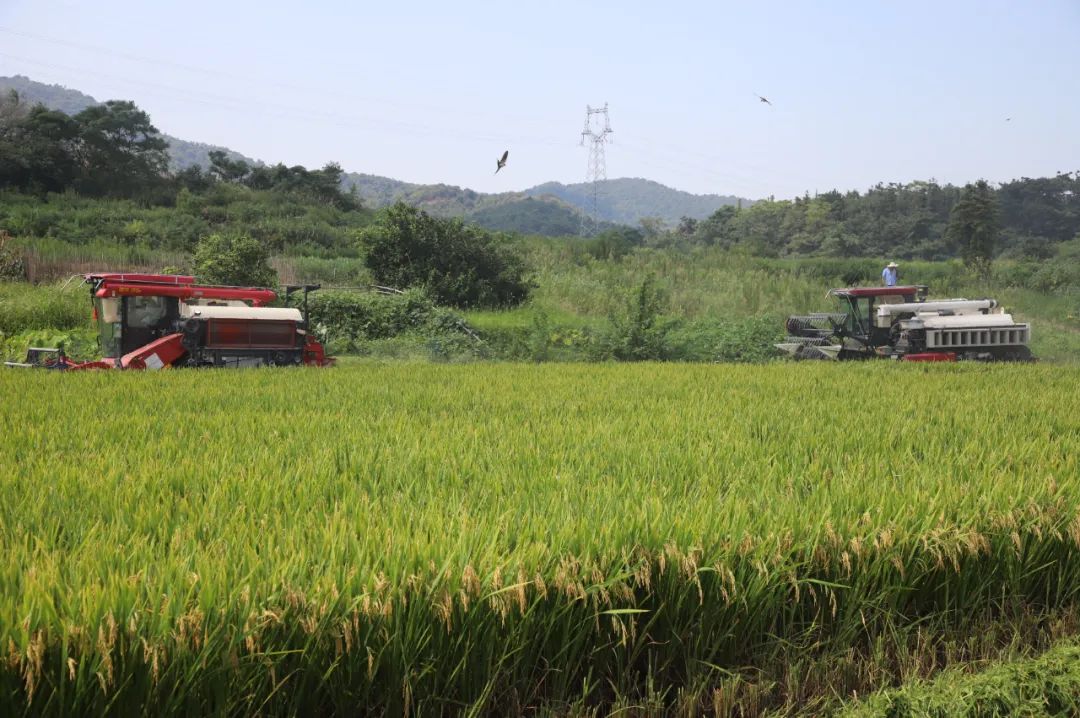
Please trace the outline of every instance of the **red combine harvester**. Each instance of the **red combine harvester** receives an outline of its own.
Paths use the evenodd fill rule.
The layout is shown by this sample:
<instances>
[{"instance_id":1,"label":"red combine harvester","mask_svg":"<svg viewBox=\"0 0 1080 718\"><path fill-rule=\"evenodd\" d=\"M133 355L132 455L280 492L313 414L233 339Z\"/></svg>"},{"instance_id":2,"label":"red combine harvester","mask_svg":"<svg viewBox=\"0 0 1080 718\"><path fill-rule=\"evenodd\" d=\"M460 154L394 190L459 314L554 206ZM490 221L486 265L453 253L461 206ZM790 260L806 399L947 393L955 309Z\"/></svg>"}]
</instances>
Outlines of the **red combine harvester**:
<instances>
[{"instance_id":1,"label":"red combine harvester","mask_svg":"<svg viewBox=\"0 0 1080 718\"><path fill-rule=\"evenodd\" d=\"M84 363L73 362L59 349L31 349L24 365L73 370L107 368L132 369L159 369L172 366L203 367L288 366L301 365L326 366L333 363L317 340L307 332L307 295L319 285L286 286L286 297L301 289L304 294L304 311L295 308L264 306L278 297L271 289L197 285L194 276L105 273L84 275L89 285L103 359Z\"/></svg>"}]
</instances>

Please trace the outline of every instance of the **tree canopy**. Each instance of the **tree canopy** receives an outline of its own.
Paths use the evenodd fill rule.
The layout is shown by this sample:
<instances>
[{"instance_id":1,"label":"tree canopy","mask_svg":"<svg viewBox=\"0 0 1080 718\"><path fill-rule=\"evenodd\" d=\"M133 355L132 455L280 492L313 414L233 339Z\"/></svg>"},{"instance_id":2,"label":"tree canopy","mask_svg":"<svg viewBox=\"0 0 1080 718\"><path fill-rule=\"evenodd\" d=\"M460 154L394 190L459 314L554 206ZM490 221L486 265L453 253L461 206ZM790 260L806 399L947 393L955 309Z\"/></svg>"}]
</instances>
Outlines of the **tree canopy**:
<instances>
[{"instance_id":1,"label":"tree canopy","mask_svg":"<svg viewBox=\"0 0 1080 718\"><path fill-rule=\"evenodd\" d=\"M356 192L344 193L341 189L344 172L338 164L330 163L318 170L309 170L302 166L288 167L280 163L272 166L252 166L243 160L230 158L225 151L217 150L209 152L211 164L210 175L222 181L241 184L253 189L282 191L306 196L315 201L346 210L361 208Z\"/></svg>"},{"instance_id":2,"label":"tree canopy","mask_svg":"<svg viewBox=\"0 0 1080 718\"><path fill-rule=\"evenodd\" d=\"M276 272L268 265L269 253L265 245L249 236L242 235L212 234L202 239L197 246L194 255L194 270L199 279L209 284L254 287L272 287L278 282Z\"/></svg>"},{"instance_id":3,"label":"tree canopy","mask_svg":"<svg viewBox=\"0 0 1080 718\"><path fill-rule=\"evenodd\" d=\"M968 205L975 200L969 194L976 192L980 203L997 207L994 242L979 249L980 256L1000 254L1021 257L1045 258L1054 255L1053 245L1080 235L1080 171L1039 179L1021 178L995 188L983 180L964 188L930 181L901 184L877 185L864 193L834 191L787 200L758 202L746 209L724 206L697 224L689 234L689 223L667 236L670 241L685 241L734 248L762 256L890 256L900 259L943 259L960 256L968 240L948 230L956 206L968 195Z\"/></svg>"},{"instance_id":4,"label":"tree canopy","mask_svg":"<svg viewBox=\"0 0 1080 718\"><path fill-rule=\"evenodd\" d=\"M27 106L14 91L0 102L0 187L12 187L25 191L56 192L71 188L90 196L128 196L163 181L167 165L167 144L152 124L148 115L130 102L114 101L89 107L72 117L61 112L46 109L43 105Z\"/></svg>"},{"instance_id":5,"label":"tree canopy","mask_svg":"<svg viewBox=\"0 0 1080 718\"><path fill-rule=\"evenodd\" d=\"M946 238L959 248L960 254L966 264L984 275L988 273L994 254L999 229L997 204L987 181L981 180L965 187L960 199L952 208L946 234Z\"/></svg>"}]
</instances>

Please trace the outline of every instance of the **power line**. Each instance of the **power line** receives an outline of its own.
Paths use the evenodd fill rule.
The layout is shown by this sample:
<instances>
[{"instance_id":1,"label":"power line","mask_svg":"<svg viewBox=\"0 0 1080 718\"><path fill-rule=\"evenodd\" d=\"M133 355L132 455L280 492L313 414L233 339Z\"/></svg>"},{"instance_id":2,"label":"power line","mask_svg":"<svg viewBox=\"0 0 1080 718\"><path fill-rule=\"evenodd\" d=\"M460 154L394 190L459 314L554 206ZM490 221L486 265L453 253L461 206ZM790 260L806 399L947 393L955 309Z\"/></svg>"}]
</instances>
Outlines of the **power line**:
<instances>
[{"instance_id":1,"label":"power line","mask_svg":"<svg viewBox=\"0 0 1080 718\"><path fill-rule=\"evenodd\" d=\"M260 100L229 97L143 80L138 80L113 74L38 60L0 51L0 56L44 67L87 75L93 75L119 82L168 93L170 99L181 98L195 103L250 115L254 109L260 116L326 124L349 128L367 127L390 131L397 131L412 136L451 137L470 141L527 144L547 146L568 146L566 142L547 137L507 134L489 131L479 132L463 132L421 123L386 119L365 115L343 115L339 113L319 112L279 103L271 103Z\"/></svg>"},{"instance_id":2,"label":"power line","mask_svg":"<svg viewBox=\"0 0 1080 718\"><path fill-rule=\"evenodd\" d=\"M331 95L336 98L346 97L369 104L381 104L412 112L445 113L451 109L460 116L472 116L475 121L490 122L490 113L462 113L460 109L415 102L405 102L369 95L363 95L338 87L329 90L316 88L309 84L301 85L284 82L279 80L242 74L218 68L210 68L121 51L111 48L57 38L23 30L0 26L0 33L71 48L85 52L95 53L137 63L177 69L214 78L230 78L248 87L260 84L287 90L293 93ZM516 117L514 123L531 122L531 117ZM79 67L78 72L86 71Z\"/></svg>"},{"instance_id":3,"label":"power line","mask_svg":"<svg viewBox=\"0 0 1080 718\"><path fill-rule=\"evenodd\" d=\"M262 117L316 123L352 129L365 128L411 137L436 137L478 142L566 148L566 143L550 136L499 133L490 131L449 130L445 127L369 115L345 115L334 112L322 112L293 104L276 103L235 94L223 95L98 71L30 58L0 50L0 56L43 67L84 75L92 75L143 88L172 100L179 98L189 102L251 116L253 109ZM207 76L232 78L250 87L261 83L294 91L311 92L312 88L238 74L234 72L156 58L53 37L0 25L0 33L36 41L119 58L129 63L138 63L166 67ZM648 153L669 168L700 173L743 184L758 183L768 168L747 166L731 169L731 160L708 157L697 150L693 151L702 164L685 161L688 151L650 141L647 146L627 145L641 152ZM606 178L606 159L603 145L611 140L606 137L611 131L606 104L601 108L587 107L586 124L580 144L589 136L590 146L586 183L592 183L589 222L593 225L599 220L598 183ZM334 95L405 107L410 105L336 90ZM593 115L604 115L604 125L594 130L589 123ZM717 166L726 166L729 171L718 171ZM583 231L590 231L596 227L583 227ZM716 166L705 167L715 161ZM734 188L724 188L725 193Z\"/></svg>"}]
</instances>

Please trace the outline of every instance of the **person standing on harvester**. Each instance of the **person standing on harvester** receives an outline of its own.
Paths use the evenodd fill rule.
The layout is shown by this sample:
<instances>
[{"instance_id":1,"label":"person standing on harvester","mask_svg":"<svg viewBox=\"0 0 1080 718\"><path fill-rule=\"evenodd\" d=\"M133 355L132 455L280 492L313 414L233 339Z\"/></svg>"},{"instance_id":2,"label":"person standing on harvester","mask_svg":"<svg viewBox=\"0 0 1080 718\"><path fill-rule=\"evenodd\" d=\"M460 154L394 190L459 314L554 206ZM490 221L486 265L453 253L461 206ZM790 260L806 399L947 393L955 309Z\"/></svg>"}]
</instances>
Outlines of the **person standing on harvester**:
<instances>
[{"instance_id":1,"label":"person standing on harvester","mask_svg":"<svg viewBox=\"0 0 1080 718\"><path fill-rule=\"evenodd\" d=\"M897 280L898 266L895 262L890 262L885 268L882 273L883 284L888 287L892 287L896 285Z\"/></svg>"}]
</instances>

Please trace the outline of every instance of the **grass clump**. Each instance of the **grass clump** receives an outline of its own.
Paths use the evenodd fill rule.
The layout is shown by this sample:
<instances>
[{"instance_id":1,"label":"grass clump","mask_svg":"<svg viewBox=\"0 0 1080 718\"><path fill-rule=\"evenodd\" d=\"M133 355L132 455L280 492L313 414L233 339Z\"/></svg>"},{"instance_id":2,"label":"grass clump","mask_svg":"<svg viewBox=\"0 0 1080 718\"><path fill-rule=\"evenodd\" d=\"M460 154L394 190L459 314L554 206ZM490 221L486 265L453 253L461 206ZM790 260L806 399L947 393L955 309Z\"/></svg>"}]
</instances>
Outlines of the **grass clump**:
<instances>
[{"instance_id":1,"label":"grass clump","mask_svg":"<svg viewBox=\"0 0 1080 718\"><path fill-rule=\"evenodd\" d=\"M901 688L884 691L839 713L840 718L920 718L924 716L939 718L978 716L1025 716L1030 718L1080 715L1080 643L1070 638L1037 657L1024 657L993 664L976 673L971 673L961 668L950 669L932 681L917 681Z\"/></svg>"},{"instance_id":2,"label":"grass clump","mask_svg":"<svg viewBox=\"0 0 1080 718\"><path fill-rule=\"evenodd\" d=\"M91 305L82 282L73 281L62 290L60 285L32 285L21 282L0 282L0 334L8 336L24 331L48 329L55 330L81 329L90 327Z\"/></svg>"}]
</instances>

